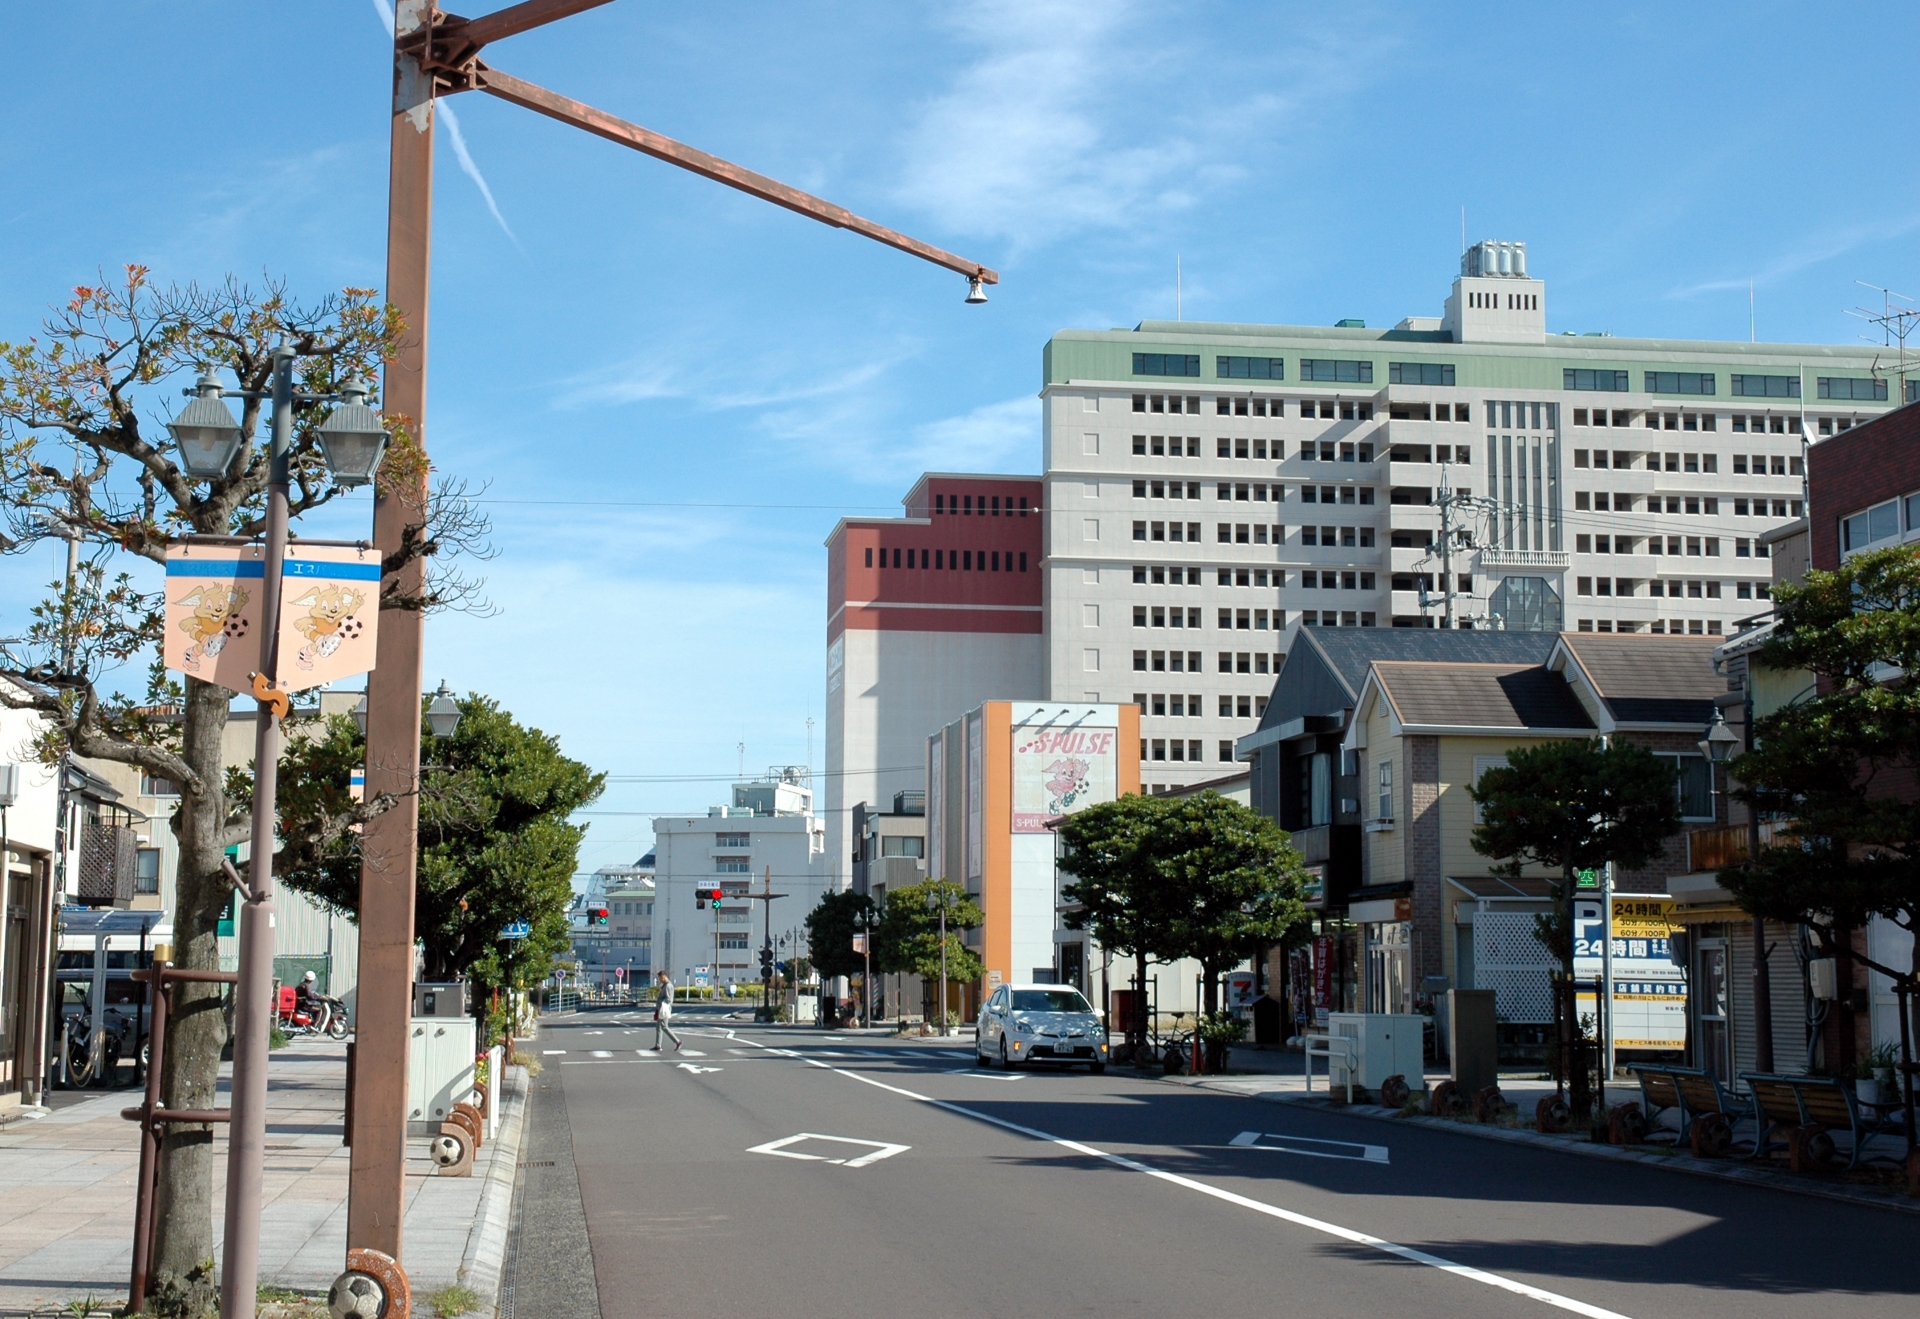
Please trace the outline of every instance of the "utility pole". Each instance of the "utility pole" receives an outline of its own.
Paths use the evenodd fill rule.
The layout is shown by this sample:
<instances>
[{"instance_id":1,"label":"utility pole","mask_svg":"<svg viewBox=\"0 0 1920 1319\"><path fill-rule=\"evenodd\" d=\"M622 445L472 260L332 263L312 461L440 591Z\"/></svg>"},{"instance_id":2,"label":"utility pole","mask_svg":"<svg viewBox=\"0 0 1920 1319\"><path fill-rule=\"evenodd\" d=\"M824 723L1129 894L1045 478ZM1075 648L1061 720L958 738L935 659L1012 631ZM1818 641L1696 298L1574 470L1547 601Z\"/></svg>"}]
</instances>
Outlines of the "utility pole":
<instances>
[{"instance_id":1,"label":"utility pole","mask_svg":"<svg viewBox=\"0 0 1920 1319\"><path fill-rule=\"evenodd\" d=\"M1450 464L1443 461L1437 506L1440 512L1442 526L1438 542L1443 589L1438 604L1442 611L1441 627L1450 629L1456 626L1454 600L1460 593L1451 566L1452 553L1456 536L1456 511L1471 511L1490 507L1491 502L1465 493L1455 494L1450 487ZM1422 614L1435 606L1426 584L1422 582L1420 588ZM1467 537L1466 548L1474 548L1471 531L1461 527L1458 531Z\"/></svg>"},{"instance_id":2,"label":"utility pole","mask_svg":"<svg viewBox=\"0 0 1920 1319\"><path fill-rule=\"evenodd\" d=\"M777 894L771 891L771 866L763 867L763 890L759 893L748 892L747 898L763 902L763 946L761 952L761 962L763 995L762 1004L763 1014L771 1010L771 986L773 951L771 932L771 901L789 896L783 893Z\"/></svg>"},{"instance_id":3,"label":"utility pole","mask_svg":"<svg viewBox=\"0 0 1920 1319\"><path fill-rule=\"evenodd\" d=\"M405 330L384 375L383 408L407 429L417 461L387 473L375 498L374 541L383 558L394 557L418 538L427 519L429 469L426 418L435 98L479 91L836 228L841 228L955 272L968 280L967 303L985 303L985 286L1000 281L992 269L880 225L825 200L492 68L480 57L490 44L594 8L607 0L526 0L472 19L444 12L428 0L400 0L395 12L386 301L399 315ZM408 1296L388 1296L390 1305L411 1305L401 1260L405 1193L406 1091L417 859L422 619L419 609L395 609L379 629L376 666L368 682L367 791L394 793L398 801L363 830L360 893L360 977L354 1090L348 1097L352 1131L347 1234L349 1272L359 1263L388 1275ZM417 556L390 574L382 587L416 599L425 596L425 562Z\"/></svg>"},{"instance_id":4,"label":"utility pole","mask_svg":"<svg viewBox=\"0 0 1920 1319\"><path fill-rule=\"evenodd\" d=\"M948 1019L948 966L947 943L947 914L948 900L947 891L944 884L940 891L939 905L940 968L940 1034L943 1038L949 1034Z\"/></svg>"}]
</instances>

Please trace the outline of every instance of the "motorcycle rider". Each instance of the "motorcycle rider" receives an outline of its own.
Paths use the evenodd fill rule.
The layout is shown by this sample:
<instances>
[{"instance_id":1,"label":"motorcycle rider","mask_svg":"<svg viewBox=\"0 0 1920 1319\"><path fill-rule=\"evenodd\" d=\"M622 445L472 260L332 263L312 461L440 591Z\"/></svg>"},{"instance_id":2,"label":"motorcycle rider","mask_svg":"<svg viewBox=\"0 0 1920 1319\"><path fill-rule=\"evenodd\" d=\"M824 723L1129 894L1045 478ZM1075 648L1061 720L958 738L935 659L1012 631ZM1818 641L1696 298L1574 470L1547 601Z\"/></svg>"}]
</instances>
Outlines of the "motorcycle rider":
<instances>
[{"instance_id":1,"label":"motorcycle rider","mask_svg":"<svg viewBox=\"0 0 1920 1319\"><path fill-rule=\"evenodd\" d=\"M321 1001L317 991L317 977L315 971L307 970L295 990L295 1001L296 1011L307 1014L310 1019L317 1020L321 1009Z\"/></svg>"}]
</instances>

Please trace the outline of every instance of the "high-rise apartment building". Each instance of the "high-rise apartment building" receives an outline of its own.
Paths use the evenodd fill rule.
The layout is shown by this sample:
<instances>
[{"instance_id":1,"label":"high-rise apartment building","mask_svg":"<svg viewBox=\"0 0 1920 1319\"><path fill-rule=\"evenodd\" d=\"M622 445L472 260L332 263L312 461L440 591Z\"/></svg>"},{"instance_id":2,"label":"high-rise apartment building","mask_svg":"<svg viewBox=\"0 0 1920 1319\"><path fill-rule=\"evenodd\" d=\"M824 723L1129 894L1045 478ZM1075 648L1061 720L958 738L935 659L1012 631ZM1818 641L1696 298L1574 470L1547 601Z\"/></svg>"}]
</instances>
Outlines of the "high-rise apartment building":
<instances>
[{"instance_id":1,"label":"high-rise apartment building","mask_svg":"<svg viewBox=\"0 0 1920 1319\"><path fill-rule=\"evenodd\" d=\"M1215 777L1259 719L1292 628L1400 626L1712 634L1765 607L1770 574L1761 535L1803 514L1805 447L1893 407L1875 348L1641 339L1547 331L1544 284L1527 273L1524 243L1484 242L1467 251L1441 317L1411 317L1384 331L1346 320L1332 327L1145 322L1130 330L1058 332L1045 347L1043 397L1045 698L1140 704L1143 783L1173 787Z\"/></svg>"},{"instance_id":2,"label":"high-rise apartment building","mask_svg":"<svg viewBox=\"0 0 1920 1319\"><path fill-rule=\"evenodd\" d=\"M929 473L906 494L902 518L842 518L828 537L826 764L822 794L829 871L838 890L851 883L855 842L852 813L856 803L876 804L926 790L926 737L988 699L1038 698L1042 685L1041 480L1033 476Z\"/></svg>"}]
</instances>

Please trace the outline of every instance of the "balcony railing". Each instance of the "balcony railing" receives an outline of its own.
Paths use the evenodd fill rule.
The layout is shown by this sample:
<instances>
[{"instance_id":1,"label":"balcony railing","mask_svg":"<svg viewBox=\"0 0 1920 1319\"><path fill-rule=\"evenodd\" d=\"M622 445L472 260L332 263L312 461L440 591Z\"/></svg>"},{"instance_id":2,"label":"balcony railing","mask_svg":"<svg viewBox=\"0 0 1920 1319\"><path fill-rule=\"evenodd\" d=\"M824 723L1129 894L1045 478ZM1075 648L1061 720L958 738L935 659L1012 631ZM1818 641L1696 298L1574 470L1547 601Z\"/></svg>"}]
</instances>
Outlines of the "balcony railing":
<instances>
[{"instance_id":1,"label":"balcony railing","mask_svg":"<svg viewBox=\"0 0 1920 1319\"><path fill-rule=\"evenodd\" d=\"M1696 830L1688 833L1689 874L1714 871L1746 858L1748 851L1748 825L1742 824ZM1777 838L1784 838L1793 830L1790 822L1762 821L1760 825L1761 846L1767 846Z\"/></svg>"},{"instance_id":2,"label":"balcony railing","mask_svg":"<svg viewBox=\"0 0 1920 1319\"><path fill-rule=\"evenodd\" d=\"M1564 570L1570 565L1570 556L1566 552L1523 550L1490 547L1479 550L1479 566L1481 570L1517 568L1523 569Z\"/></svg>"}]
</instances>

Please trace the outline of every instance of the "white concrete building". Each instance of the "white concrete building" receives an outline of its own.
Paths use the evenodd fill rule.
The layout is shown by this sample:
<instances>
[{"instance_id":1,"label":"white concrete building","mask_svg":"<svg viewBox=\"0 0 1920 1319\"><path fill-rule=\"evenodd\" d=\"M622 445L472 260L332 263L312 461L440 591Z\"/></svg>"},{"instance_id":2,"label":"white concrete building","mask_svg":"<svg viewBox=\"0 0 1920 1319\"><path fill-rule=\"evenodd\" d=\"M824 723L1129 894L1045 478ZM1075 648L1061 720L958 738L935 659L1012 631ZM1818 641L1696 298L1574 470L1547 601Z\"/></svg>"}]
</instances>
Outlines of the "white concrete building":
<instances>
[{"instance_id":1,"label":"white concrete building","mask_svg":"<svg viewBox=\"0 0 1920 1319\"><path fill-rule=\"evenodd\" d=\"M825 825L813 812L813 794L801 769L785 768L758 782L733 784L732 804L711 807L705 816L656 817L650 941L651 969L667 971L677 984L750 985L760 981L758 950L770 927L779 960L789 955L794 937L804 940L804 919L829 887ZM718 886L725 894L718 905L701 901L695 892ZM784 895L767 903L750 899L749 892L765 892L770 881L772 892Z\"/></svg>"},{"instance_id":2,"label":"white concrete building","mask_svg":"<svg viewBox=\"0 0 1920 1319\"><path fill-rule=\"evenodd\" d=\"M1766 607L1770 576L1761 535L1803 513L1804 447L1891 408L1886 352L1864 345L1798 345L1638 339L1548 331L1544 283L1528 275L1524 243L1482 243L1467 252L1441 317L1408 317L1388 331L1345 320L1333 327L1145 322L1131 330L1061 331L1045 345L1043 398L1045 698L1139 702L1145 789L1188 785L1226 773L1236 739L1256 729L1290 627L1477 627L1713 634Z\"/></svg>"}]
</instances>

